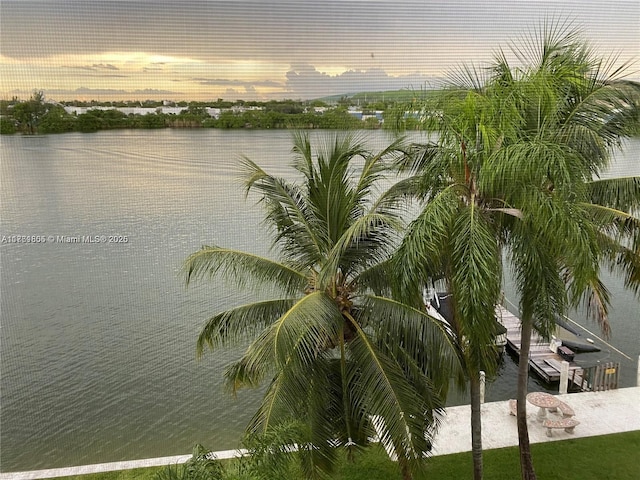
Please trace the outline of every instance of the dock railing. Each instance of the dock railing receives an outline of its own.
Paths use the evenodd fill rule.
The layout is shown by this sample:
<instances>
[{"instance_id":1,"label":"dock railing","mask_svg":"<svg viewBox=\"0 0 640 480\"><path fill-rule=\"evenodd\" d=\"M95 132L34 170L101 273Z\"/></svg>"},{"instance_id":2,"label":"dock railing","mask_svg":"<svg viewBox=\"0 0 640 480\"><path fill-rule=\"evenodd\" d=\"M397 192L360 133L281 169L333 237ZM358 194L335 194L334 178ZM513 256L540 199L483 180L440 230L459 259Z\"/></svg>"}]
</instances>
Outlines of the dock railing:
<instances>
[{"instance_id":1,"label":"dock railing","mask_svg":"<svg viewBox=\"0 0 640 480\"><path fill-rule=\"evenodd\" d=\"M620 367L620 362L608 362L588 367L574 370L571 375L571 383L583 391L604 391L618 388Z\"/></svg>"}]
</instances>

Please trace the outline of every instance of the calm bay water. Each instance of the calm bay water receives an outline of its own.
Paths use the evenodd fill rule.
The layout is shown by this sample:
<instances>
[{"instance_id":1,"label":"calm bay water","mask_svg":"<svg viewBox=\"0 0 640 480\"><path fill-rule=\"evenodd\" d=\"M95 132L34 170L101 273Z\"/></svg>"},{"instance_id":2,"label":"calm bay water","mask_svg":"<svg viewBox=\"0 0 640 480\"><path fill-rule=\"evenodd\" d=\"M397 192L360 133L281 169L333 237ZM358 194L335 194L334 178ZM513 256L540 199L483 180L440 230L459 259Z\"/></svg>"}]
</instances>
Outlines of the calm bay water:
<instances>
[{"instance_id":1,"label":"calm bay water","mask_svg":"<svg viewBox=\"0 0 640 480\"><path fill-rule=\"evenodd\" d=\"M1 138L1 235L45 236L43 244L4 244L0 245L1 381L0 469L5 472L188 453L196 442L213 449L235 448L261 392L242 392L235 400L221 389L223 367L237 355L237 351L220 351L195 360L195 340L203 322L214 312L250 298L218 282L185 288L179 272L184 258L204 244L217 244L268 255L268 237L260 225L261 214L251 198L247 201L235 178L234 166L244 153L270 172L285 175L290 157L290 132L281 131L160 130L107 132L29 137L14 136ZM615 306L611 316L614 331L610 342L635 360L640 354L640 318L637 301L614 280L610 281ZM507 399L515 394L515 363L505 354L501 375L488 389L488 400ZM616 175L640 174L640 141L634 139L618 157L613 168ZM588 357L588 361L623 360L623 386L635 385L635 362L606 350ZM126 243L68 243L61 238L84 236L127 237ZM386 144L385 132L372 132L370 142L378 148ZM596 331L579 311L574 319ZM532 379L531 389L547 388Z\"/></svg>"}]
</instances>

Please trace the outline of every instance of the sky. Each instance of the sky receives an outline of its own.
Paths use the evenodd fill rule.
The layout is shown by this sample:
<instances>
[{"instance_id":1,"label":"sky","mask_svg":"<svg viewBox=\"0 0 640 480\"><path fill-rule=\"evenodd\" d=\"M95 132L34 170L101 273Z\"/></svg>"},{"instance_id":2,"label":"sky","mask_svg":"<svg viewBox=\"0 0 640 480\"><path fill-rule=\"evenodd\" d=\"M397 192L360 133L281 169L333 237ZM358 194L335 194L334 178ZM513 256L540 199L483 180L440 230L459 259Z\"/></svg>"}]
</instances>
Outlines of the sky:
<instances>
[{"instance_id":1,"label":"sky","mask_svg":"<svg viewBox=\"0 0 640 480\"><path fill-rule=\"evenodd\" d=\"M33 90L43 90L47 98L58 100L213 100L220 98L235 100L308 99L366 91L433 88L452 71L466 63L485 65L500 48L512 59L508 46L538 32L544 20L572 24L602 57L617 56L616 64L632 59L638 62L630 71L632 78L640 80L640 0L538 0L356 1L248 1L134 0L126 1L0 0L0 98L28 98Z\"/></svg>"}]
</instances>

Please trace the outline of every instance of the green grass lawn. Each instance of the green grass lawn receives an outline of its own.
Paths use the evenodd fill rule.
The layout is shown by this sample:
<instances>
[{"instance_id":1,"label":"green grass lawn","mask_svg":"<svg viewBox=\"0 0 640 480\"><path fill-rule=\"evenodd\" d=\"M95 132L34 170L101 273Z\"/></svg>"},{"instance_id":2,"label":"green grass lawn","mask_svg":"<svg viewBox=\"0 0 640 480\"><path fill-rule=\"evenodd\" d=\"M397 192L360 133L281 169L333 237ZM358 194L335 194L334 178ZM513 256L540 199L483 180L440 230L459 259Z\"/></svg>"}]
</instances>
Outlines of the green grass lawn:
<instances>
[{"instance_id":1,"label":"green grass lawn","mask_svg":"<svg viewBox=\"0 0 640 480\"><path fill-rule=\"evenodd\" d=\"M541 480L640 480L640 431L625 433L550 442L532 445L532 454L537 476ZM342 463L334 476L335 480L401 480L396 464L391 462L380 447L374 447L352 464ZM426 470L415 480L455 480L472 478L472 461L470 452L434 457L428 460ZM486 450L484 454L485 480L516 480L520 478L518 450L516 446L502 449ZM63 477L58 480L153 480L158 468L140 469L72 477Z\"/></svg>"}]
</instances>

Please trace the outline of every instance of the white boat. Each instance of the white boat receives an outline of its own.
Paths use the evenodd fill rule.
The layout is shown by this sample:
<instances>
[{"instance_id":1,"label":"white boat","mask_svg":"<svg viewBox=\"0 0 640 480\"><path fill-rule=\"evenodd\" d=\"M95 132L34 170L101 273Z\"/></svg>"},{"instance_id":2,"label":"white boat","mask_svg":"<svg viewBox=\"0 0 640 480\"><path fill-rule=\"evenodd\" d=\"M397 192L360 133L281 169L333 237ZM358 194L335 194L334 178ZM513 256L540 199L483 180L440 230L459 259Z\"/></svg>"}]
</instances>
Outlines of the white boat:
<instances>
[{"instance_id":1,"label":"white boat","mask_svg":"<svg viewBox=\"0 0 640 480\"><path fill-rule=\"evenodd\" d=\"M437 292L433 289L425 288L423 292L423 302L429 315L440 320L445 324L450 325L450 319L452 318L451 299L451 294L442 292ZM502 352L507 344L507 329L494 317L496 328L496 335L494 343Z\"/></svg>"}]
</instances>

